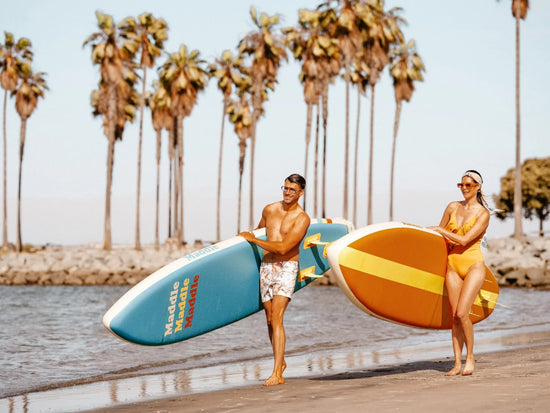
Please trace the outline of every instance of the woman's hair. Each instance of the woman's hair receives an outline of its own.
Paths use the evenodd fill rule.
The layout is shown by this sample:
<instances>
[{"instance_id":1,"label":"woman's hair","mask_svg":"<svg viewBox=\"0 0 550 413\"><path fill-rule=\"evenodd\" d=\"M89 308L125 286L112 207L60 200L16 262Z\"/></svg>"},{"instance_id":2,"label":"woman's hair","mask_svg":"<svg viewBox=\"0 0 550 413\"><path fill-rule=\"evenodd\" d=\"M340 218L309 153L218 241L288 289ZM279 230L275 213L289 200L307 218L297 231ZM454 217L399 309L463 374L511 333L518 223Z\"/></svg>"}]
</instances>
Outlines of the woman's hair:
<instances>
[{"instance_id":1,"label":"woman's hair","mask_svg":"<svg viewBox=\"0 0 550 413\"><path fill-rule=\"evenodd\" d=\"M467 176L471 178L474 182L480 185L480 187L476 195L476 198L479 203L488 210L491 211L485 199L485 197L481 189L481 187L483 183L483 179L481 175L478 171L471 169L472 170L467 170L463 175L463 177Z\"/></svg>"},{"instance_id":2,"label":"woman's hair","mask_svg":"<svg viewBox=\"0 0 550 413\"><path fill-rule=\"evenodd\" d=\"M287 177L285 180L287 180L292 183L296 183L296 184L300 185L301 189L305 189L306 184L306 180L300 175L295 173Z\"/></svg>"}]
</instances>

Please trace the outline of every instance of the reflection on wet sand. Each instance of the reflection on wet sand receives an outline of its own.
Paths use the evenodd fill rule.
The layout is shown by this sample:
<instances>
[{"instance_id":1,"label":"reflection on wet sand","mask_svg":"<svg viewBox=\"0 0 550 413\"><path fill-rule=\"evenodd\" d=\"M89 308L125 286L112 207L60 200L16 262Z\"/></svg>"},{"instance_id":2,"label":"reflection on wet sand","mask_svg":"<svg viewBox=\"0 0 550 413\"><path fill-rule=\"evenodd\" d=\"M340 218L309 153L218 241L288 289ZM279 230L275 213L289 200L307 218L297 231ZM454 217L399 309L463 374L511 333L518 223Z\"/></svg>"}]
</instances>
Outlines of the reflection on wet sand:
<instances>
[{"instance_id":1,"label":"reflection on wet sand","mask_svg":"<svg viewBox=\"0 0 550 413\"><path fill-rule=\"evenodd\" d=\"M72 412L145 401L160 398L180 396L188 394L200 393L240 386L261 384L261 378L271 371L273 361L269 358L247 362L221 365L184 371L119 379L45 391L0 400L0 411L30 413L42 411ZM331 375L351 370L366 370L386 365L393 365L406 362L449 357L450 347L439 344L430 347L393 349L386 351L370 351L366 349L352 349L348 352L328 353L328 351L305 355L287 356L286 378L298 377L306 375ZM499 350L546 344L550 343L550 331L537 331L500 337L487 338L476 343L478 353Z\"/></svg>"}]
</instances>

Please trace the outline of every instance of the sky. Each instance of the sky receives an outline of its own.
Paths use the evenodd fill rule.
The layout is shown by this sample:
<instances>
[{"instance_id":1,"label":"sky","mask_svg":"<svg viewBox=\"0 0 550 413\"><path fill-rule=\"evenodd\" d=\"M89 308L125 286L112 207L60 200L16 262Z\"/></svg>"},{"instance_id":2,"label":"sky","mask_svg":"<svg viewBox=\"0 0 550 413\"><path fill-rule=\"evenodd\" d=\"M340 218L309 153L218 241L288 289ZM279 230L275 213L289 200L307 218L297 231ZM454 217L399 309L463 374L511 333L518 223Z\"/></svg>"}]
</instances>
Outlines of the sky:
<instances>
[{"instance_id":1,"label":"sky","mask_svg":"<svg viewBox=\"0 0 550 413\"><path fill-rule=\"evenodd\" d=\"M102 119L91 116L90 95L99 80L99 68L91 63L91 48L82 46L88 36L97 31L96 10L112 15L116 21L146 12L165 19L169 27L165 50L175 53L181 44L199 51L202 59L211 62L226 50L236 51L238 41L254 28L248 11L251 5L270 15L281 14L281 28L296 25L299 8L315 8L320 1L302 0L209 2L120 0L116 1L24 0L5 4L0 15L0 30L31 39L34 55L33 70L45 72L49 90L28 122L22 176L22 237L24 243L95 244L102 243L105 204L107 141L102 128ZM461 2L386 0L386 8L399 7L408 23L403 29L406 39L414 39L426 67L424 82L417 82L412 101L403 105L397 141L395 180L394 220L425 226L438 224L446 204L462 197L456 186L465 170L476 169L482 172L487 199L500 192L500 179L515 163L515 23L510 10L510 0L466 0ZM265 104L265 114L258 123L254 187L254 223L258 223L264 205L281 199L280 187L288 174L304 172L306 107L298 77L301 65L290 56L279 71L278 85ZM184 231L187 242L215 240L217 175L221 124L222 96L213 80L199 96L196 107L184 123ZM547 64L550 49L549 2L532 0L528 16L521 24L521 159L550 156L550 142L547 124L550 83ZM114 244L132 244L135 238L138 129L138 121L126 127L122 141L116 144L112 196L112 235ZM392 81L386 68L376 89L374 103L373 220L377 222L389 221L390 166L395 106ZM344 217L345 84L340 78L330 87L327 154L327 217ZM237 234L238 140L227 121L223 147L222 190L222 240ZM144 124L141 194L141 242L148 245L154 241L156 166L155 161L155 133L146 110ZM20 122L14 108L14 99L7 100L8 161L8 238L16 242L18 153ZM369 156L368 152L371 96L370 91L360 104L357 228L366 225ZM166 142L168 136L163 136L161 183L161 241L167 237L168 168ZM513 221L492 219L487 234L489 239L513 234ZM243 229L248 229L249 159L248 152L243 179ZM356 127L357 97L351 93L350 144L353 149ZM308 168L307 211L312 217L314 189L313 168ZM525 220L523 229L532 236L539 222ZM352 218L353 172L351 168L348 218ZM147 74L148 84L157 77L155 69ZM349 153L352 169L354 152Z\"/></svg>"}]
</instances>

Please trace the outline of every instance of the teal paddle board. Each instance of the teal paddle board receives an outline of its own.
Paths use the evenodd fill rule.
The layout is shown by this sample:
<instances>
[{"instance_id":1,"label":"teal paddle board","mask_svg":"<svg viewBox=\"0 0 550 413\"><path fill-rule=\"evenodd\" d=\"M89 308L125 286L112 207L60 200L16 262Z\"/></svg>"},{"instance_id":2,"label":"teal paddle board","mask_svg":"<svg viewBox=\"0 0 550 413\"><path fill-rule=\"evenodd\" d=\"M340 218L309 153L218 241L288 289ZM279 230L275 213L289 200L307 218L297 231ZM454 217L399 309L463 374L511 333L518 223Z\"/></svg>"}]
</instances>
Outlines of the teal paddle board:
<instances>
[{"instance_id":1,"label":"teal paddle board","mask_svg":"<svg viewBox=\"0 0 550 413\"><path fill-rule=\"evenodd\" d=\"M103 322L106 328L119 338L133 343L152 346L169 344L185 340L208 332L239 320L263 309L259 289L259 267L264 250L238 236L212 245L187 255L163 267L146 278L132 288L115 303L104 315ZM312 219L305 237L300 246L299 261L299 272L296 282L297 291L330 270L325 251L328 244L347 234L353 229L350 222L340 219ZM265 239L265 228L254 231L256 237Z\"/></svg>"}]
</instances>

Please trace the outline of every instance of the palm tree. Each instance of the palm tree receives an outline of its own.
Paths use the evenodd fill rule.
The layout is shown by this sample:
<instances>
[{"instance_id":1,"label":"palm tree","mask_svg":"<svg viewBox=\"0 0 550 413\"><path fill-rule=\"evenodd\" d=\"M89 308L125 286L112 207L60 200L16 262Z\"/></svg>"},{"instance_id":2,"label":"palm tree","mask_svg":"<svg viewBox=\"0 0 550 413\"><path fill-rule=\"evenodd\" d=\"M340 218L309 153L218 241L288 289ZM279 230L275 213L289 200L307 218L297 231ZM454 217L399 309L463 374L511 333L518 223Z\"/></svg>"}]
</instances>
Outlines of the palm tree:
<instances>
[{"instance_id":1,"label":"palm tree","mask_svg":"<svg viewBox=\"0 0 550 413\"><path fill-rule=\"evenodd\" d=\"M184 244L183 227L183 118L190 115L196 103L198 93L204 89L208 80L205 68L205 61L199 59L199 51L194 50L189 53L185 45L181 45L178 51L169 55L168 60L161 66L160 79L163 86L169 93L171 102L170 108L171 114L174 118L176 134L175 139L177 161L175 169L175 196L174 201L175 209L174 213L176 233L178 240L178 244L181 248ZM177 219L180 214L180 220ZM178 204L180 209L178 212Z\"/></svg>"},{"instance_id":2,"label":"palm tree","mask_svg":"<svg viewBox=\"0 0 550 413\"><path fill-rule=\"evenodd\" d=\"M351 78L351 67L358 54L362 53L362 39L358 19L359 17L356 12L357 0L341 0L338 17L333 27L333 36L338 39L339 48L342 54L345 72L346 94L345 137L344 189L343 194L343 215L346 220L348 218L349 164L349 98L350 93L349 89Z\"/></svg>"},{"instance_id":3,"label":"palm tree","mask_svg":"<svg viewBox=\"0 0 550 413\"><path fill-rule=\"evenodd\" d=\"M162 129L173 129L173 120L170 114L170 99L167 91L156 82L156 89L147 101L148 106L151 110L153 128L155 129L157 137L156 142L156 161L157 165L156 194L155 234L154 246L157 251L159 248L159 213L160 191L160 173L161 151L162 142L161 139Z\"/></svg>"},{"instance_id":4,"label":"palm tree","mask_svg":"<svg viewBox=\"0 0 550 413\"><path fill-rule=\"evenodd\" d=\"M18 252L22 252L21 227L21 207L22 167L26 134L26 127L27 121L37 107L39 97L44 97L44 93L48 88L44 78L45 74L44 72L33 73L31 69L30 61L26 61L17 63L21 84L11 94L15 95L16 103L16 110L21 119L19 154L18 194L17 242L16 247Z\"/></svg>"},{"instance_id":5,"label":"palm tree","mask_svg":"<svg viewBox=\"0 0 550 413\"><path fill-rule=\"evenodd\" d=\"M393 47L390 53L390 73L393 79L396 104L392 150L390 189L390 203L389 220L393 221L394 178L395 164L396 142L402 105L403 100L409 102L412 96L414 89L414 81L423 81L422 73L425 69L423 62L417 52L414 40L410 40L407 44L403 44Z\"/></svg>"},{"instance_id":6,"label":"palm tree","mask_svg":"<svg viewBox=\"0 0 550 413\"><path fill-rule=\"evenodd\" d=\"M3 117L3 237L2 248L7 250L8 246L7 226L7 145L6 116L7 100L8 92L12 92L16 89L19 78L17 62L32 61L31 41L26 38L21 38L16 42L13 34L5 31L5 42L0 45L0 85L4 90Z\"/></svg>"},{"instance_id":7,"label":"palm tree","mask_svg":"<svg viewBox=\"0 0 550 413\"><path fill-rule=\"evenodd\" d=\"M357 192L358 170L359 137L361 100L361 96L366 96L366 91L369 81L369 69L363 59L356 59L353 64L354 69L349 80L357 87L357 104L356 129L354 159L354 177L353 200L353 222L356 227L357 225Z\"/></svg>"},{"instance_id":8,"label":"palm tree","mask_svg":"<svg viewBox=\"0 0 550 413\"><path fill-rule=\"evenodd\" d=\"M300 79L304 85L304 98L308 107L306 129L306 138L305 173L307 179L308 165L308 153L311 131L312 109L315 104L317 108L317 120L314 165L314 214L318 215L318 173L319 121L322 102L326 99L323 109L324 149L323 150L323 215L325 215L325 204L324 193L326 162L326 137L328 112L326 103L328 102L328 86L341 67L339 58L338 41L332 38L328 29L335 19L335 12L331 8L324 10L319 8L315 10L303 9L299 11L299 25L294 28L285 29L285 43L293 53L296 60L303 61Z\"/></svg>"},{"instance_id":9,"label":"palm tree","mask_svg":"<svg viewBox=\"0 0 550 413\"><path fill-rule=\"evenodd\" d=\"M100 66L100 73L101 79L99 91L94 91L92 97L99 100L96 112L104 116L104 130L108 140L107 161L107 178L105 204L105 216L103 249L108 250L112 249L111 226L111 194L115 141L122 138L121 121L121 116L116 116L120 105L125 106L128 97L123 95L128 93L125 79L134 78L132 62L134 56L132 50L119 45L120 41L112 16L96 12L98 22L99 32L94 33L84 42L84 46L90 44L92 48L92 62Z\"/></svg>"},{"instance_id":10,"label":"palm tree","mask_svg":"<svg viewBox=\"0 0 550 413\"><path fill-rule=\"evenodd\" d=\"M329 0L319 6L317 9L319 13L318 17L319 23L323 31L323 41L325 45L326 54L320 59L320 71L318 87L321 91L320 105L322 105L323 131L322 179L321 204L322 216L326 218L326 159L327 137L328 115L328 97L329 85L334 82L334 78L340 73L342 66L342 58L338 44L338 39L333 37L335 23L338 16L336 10L332 8Z\"/></svg>"},{"instance_id":11,"label":"palm tree","mask_svg":"<svg viewBox=\"0 0 550 413\"><path fill-rule=\"evenodd\" d=\"M244 80L239 73L241 64L240 56L234 57L229 50L225 50L222 54L221 59L216 59L214 64L209 65L209 76L218 78L218 87L222 93L223 97L222 121L221 128L218 167L217 207L216 220L216 240L220 241L220 226L221 194L222 172L223 147L225 119L227 114L227 110L231 101L230 97L233 89L234 84L238 85Z\"/></svg>"},{"instance_id":12,"label":"palm tree","mask_svg":"<svg viewBox=\"0 0 550 413\"><path fill-rule=\"evenodd\" d=\"M318 40L320 29L317 17L318 12L303 9L299 13L299 25L294 28L288 28L283 30L285 37L284 41L286 46L291 50L296 60L303 61L302 68L299 78L303 86L304 99L307 105L306 132L305 140L306 144L304 170L304 176L307 182L309 151L309 146L311 138L311 127L313 106L319 103L320 93L318 86L318 82L319 66L316 60L316 54L320 55L323 53ZM306 207L306 199L304 196L304 210Z\"/></svg>"},{"instance_id":13,"label":"palm tree","mask_svg":"<svg viewBox=\"0 0 550 413\"><path fill-rule=\"evenodd\" d=\"M136 251L141 249L140 235L140 204L141 182L142 137L143 135L143 114L146 85L147 68L153 68L156 57L160 56L163 47L163 43L167 38L167 23L162 19L156 19L149 13L144 13L139 16L137 20L132 17L128 17L119 24L120 36L127 41L126 47L132 50L136 55L139 51L140 57L139 66L143 73L141 98L139 104L140 114L138 156L136 202L136 218L135 247Z\"/></svg>"},{"instance_id":14,"label":"palm tree","mask_svg":"<svg viewBox=\"0 0 550 413\"><path fill-rule=\"evenodd\" d=\"M512 0L511 10L516 22L516 43L515 47L516 57L516 143L515 174L514 195L514 238L523 239L522 210L521 157L520 154L521 139L520 120L520 19L525 20L529 7L529 0Z\"/></svg>"},{"instance_id":15,"label":"palm tree","mask_svg":"<svg viewBox=\"0 0 550 413\"><path fill-rule=\"evenodd\" d=\"M367 220L368 225L372 224L372 187L373 165L374 133L374 114L375 86L383 69L389 62L389 57L390 47L392 43L404 43L403 35L399 27L399 23L405 23L405 20L396 15L402 8L392 8L387 12L383 10L383 0L374 0L368 3L359 3L357 6L357 13L362 16L362 20L368 23L363 31L363 45L365 52L364 58L369 68L369 81L371 88L370 138L369 155Z\"/></svg>"},{"instance_id":16,"label":"palm tree","mask_svg":"<svg viewBox=\"0 0 550 413\"><path fill-rule=\"evenodd\" d=\"M249 77L243 77L243 82L240 83L236 92L238 97L231 101L226 111L229 115L229 119L234 125L234 129L239 141L239 178L237 224L237 233L241 233L241 211L242 189L242 180L244 169L244 163L247 145L246 140L252 136L252 130L253 116L249 105L250 96L251 82Z\"/></svg>"},{"instance_id":17,"label":"palm tree","mask_svg":"<svg viewBox=\"0 0 550 413\"><path fill-rule=\"evenodd\" d=\"M273 32L275 27L279 21L279 16L275 15L270 17L263 13L258 18L255 7L251 7L250 12L253 22L258 30L248 33L239 43L239 51L242 56L251 56L250 74L252 82L252 104L253 110L251 140L250 187L249 224L250 229L254 227L253 213L254 189L254 173L255 145L257 125L259 118L263 111L262 103L264 99L266 87L274 91L274 85L277 81L277 71L286 55L283 43L282 36L278 35Z\"/></svg>"}]
</instances>

